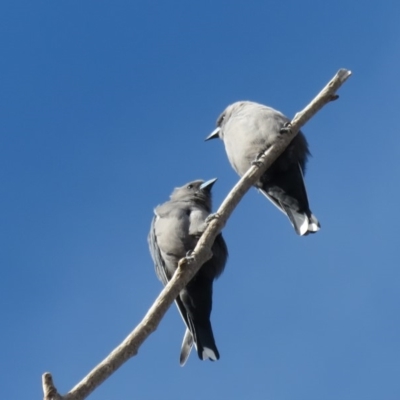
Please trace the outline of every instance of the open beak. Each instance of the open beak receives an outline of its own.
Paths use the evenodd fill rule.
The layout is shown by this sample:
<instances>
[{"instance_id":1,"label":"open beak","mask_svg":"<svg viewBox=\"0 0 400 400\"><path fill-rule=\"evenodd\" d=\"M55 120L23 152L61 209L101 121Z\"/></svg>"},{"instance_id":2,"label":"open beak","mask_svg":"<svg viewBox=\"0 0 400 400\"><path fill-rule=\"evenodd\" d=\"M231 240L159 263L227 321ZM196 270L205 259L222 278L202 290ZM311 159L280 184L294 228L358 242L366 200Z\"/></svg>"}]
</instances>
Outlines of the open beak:
<instances>
[{"instance_id":1,"label":"open beak","mask_svg":"<svg viewBox=\"0 0 400 400\"><path fill-rule=\"evenodd\" d=\"M205 141L212 140L210 139L215 139L219 137L219 133L221 128L219 127L218 127L207 137L206 137Z\"/></svg>"},{"instance_id":2,"label":"open beak","mask_svg":"<svg viewBox=\"0 0 400 400\"><path fill-rule=\"evenodd\" d=\"M199 188L199 189L203 191L205 190L209 192L214 184L217 180L217 178L213 178L203 183Z\"/></svg>"}]
</instances>

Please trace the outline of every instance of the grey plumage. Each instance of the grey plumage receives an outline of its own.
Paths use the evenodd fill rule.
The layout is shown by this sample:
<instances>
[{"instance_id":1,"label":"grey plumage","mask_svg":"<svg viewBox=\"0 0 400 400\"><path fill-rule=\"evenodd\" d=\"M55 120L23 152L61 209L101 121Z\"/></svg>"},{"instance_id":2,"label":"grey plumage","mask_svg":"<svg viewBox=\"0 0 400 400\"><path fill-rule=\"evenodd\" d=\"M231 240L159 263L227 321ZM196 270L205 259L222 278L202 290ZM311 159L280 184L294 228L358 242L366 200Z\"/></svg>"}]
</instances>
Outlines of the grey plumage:
<instances>
[{"instance_id":1,"label":"grey plumage","mask_svg":"<svg viewBox=\"0 0 400 400\"><path fill-rule=\"evenodd\" d=\"M211 188L216 179L208 181L196 180L174 190L170 197L170 200L156 208L148 239L150 250L155 266L156 274L164 285L168 283L177 268L178 262L194 249L199 238L206 228L206 219L211 212ZM182 344L180 359L180 364L184 365L190 353L193 343L196 348L200 359L210 359L214 361L219 359L219 352L216 346L210 320L212 305L212 296L213 282L223 271L228 255L226 244L221 233L216 238L212 247L213 257L204 264L175 300L178 309L187 327Z\"/></svg>"},{"instance_id":2,"label":"grey plumage","mask_svg":"<svg viewBox=\"0 0 400 400\"><path fill-rule=\"evenodd\" d=\"M258 156L274 143L278 136L282 134L281 130L290 120L277 110L260 104L248 101L239 101L227 107L217 120L217 128L205 139L207 140L219 137L223 140L229 161L234 169L240 176L244 175ZM314 233L320 229L320 225L317 219L312 213L309 206L308 199L303 177L309 153L307 140L300 131L285 150L265 173L255 185L275 206L287 215L295 230L300 235L305 235L309 233Z\"/></svg>"}]
</instances>

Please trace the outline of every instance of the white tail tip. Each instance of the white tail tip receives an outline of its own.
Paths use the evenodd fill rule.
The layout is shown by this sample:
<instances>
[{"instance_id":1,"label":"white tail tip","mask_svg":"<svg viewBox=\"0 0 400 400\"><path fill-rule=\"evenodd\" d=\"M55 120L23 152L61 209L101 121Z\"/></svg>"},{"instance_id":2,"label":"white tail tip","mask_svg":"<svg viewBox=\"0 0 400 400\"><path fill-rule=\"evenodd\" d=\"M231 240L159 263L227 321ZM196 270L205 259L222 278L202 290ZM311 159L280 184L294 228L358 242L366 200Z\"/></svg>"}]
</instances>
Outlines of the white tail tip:
<instances>
[{"instance_id":1,"label":"white tail tip","mask_svg":"<svg viewBox=\"0 0 400 400\"><path fill-rule=\"evenodd\" d=\"M204 346L202 354L202 359L205 360L210 359L214 361L218 360L217 359L216 355L215 355L214 351Z\"/></svg>"}]
</instances>

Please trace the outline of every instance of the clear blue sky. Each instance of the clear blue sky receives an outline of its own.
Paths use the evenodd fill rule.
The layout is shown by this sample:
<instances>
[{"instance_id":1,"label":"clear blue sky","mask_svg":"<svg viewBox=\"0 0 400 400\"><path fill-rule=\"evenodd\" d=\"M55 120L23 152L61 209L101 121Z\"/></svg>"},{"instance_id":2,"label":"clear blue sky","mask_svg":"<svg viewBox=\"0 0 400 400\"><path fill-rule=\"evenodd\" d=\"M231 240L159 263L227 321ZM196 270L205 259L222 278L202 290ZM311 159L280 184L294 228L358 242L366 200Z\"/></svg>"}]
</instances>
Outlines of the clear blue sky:
<instances>
[{"instance_id":1,"label":"clear blue sky","mask_svg":"<svg viewBox=\"0 0 400 400\"><path fill-rule=\"evenodd\" d=\"M217 363L199 361L193 353L184 369L177 363L184 327L174 306L140 352L91 395L91 400L151 399L394 400L400 397L400 341L399 182L400 136L399 132L400 6L398 1L204 1L21 1L3 2L0 11L0 194L0 297L1 327L0 386L3 399L41 399L41 373L50 370L61 393L67 392L128 335L145 313L161 289L149 255L146 239L154 207L167 199L173 188L194 179L220 178L214 188L215 208L238 179L225 157L222 141L204 142L222 109L236 100L253 100L278 108L290 117L304 107L341 66L352 70L354 74L339 92L341 99L327 106L303 129L313 151L306 178L311 206L323 226L319 234L304 238L297 237L285 217L253 189L248 193L223 231L231 253L225 274L216 282L212 320L221 358Z\"/></svg>"}]
</instances>

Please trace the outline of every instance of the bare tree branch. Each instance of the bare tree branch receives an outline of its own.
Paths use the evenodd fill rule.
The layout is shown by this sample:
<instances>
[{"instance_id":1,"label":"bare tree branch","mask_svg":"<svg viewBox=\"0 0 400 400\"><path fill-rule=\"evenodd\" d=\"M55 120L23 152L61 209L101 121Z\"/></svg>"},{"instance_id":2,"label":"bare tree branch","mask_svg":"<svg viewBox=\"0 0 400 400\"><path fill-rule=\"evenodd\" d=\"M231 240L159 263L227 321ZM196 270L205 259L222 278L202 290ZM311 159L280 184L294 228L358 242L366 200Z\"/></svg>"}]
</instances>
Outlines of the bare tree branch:
<instances>
[{"instance_id":1,"label":"bare tree branch","mask_svg":"<svg viewBox=\"0 0 400 400\"><path fill-rule=\"evenodd\" d=\"M199 240L193 253L194 259L190 261L182 259L176 272L157 298L143 319L128 337L115 349L66 395L60 396L55 387L50 373L45 373L42 378L44 395L44 400L83 400L126 361L137 354L140 347L150 334L156 330L161 320L179 293L207 260L212 256L211 247L217 235L222 229L235 208L249 189L271 165L290 143L303 125L310 119L327 103L338 98L336 92L352 73L345 69L341 69L305 109L296 114L288 128L270 148L261 156L257 165L253 165L234 187L220 206L216 214L216 218L212 219L207 228Z\"/></svg>"}]
</instances>

